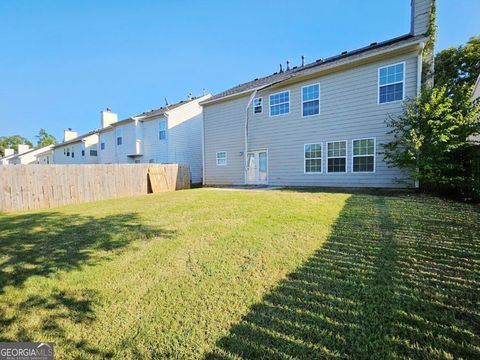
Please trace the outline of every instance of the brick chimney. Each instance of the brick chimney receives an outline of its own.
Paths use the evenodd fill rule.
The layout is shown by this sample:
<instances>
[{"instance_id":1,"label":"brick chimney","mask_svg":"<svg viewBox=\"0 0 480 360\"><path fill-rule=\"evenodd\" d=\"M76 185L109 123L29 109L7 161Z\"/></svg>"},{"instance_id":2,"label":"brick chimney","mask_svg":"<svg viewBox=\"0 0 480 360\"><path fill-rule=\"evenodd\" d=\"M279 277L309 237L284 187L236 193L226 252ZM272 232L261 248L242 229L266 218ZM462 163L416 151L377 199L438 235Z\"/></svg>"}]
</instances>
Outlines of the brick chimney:
<instances>
[{"instance_id":1,"label":"brick chimney","mask_svg":"<svg viewBox=\"0 0 480 360\"><path fill-rule=\"evenodd\" d=\"M117 113L110 111L112 110L108 108L105 110L100 112L101 116L101 128L104 128L118 121L118 117Z\"/></svg>"},{"instance_id":2,"label":"brick chimney","mask_svg":"<svg viewBox=\"0 0 480 360\"><path fill-rule=\"evenodd\" d=\"M68 141L77 137L78 135L78 133L70 128L65 130L64 131L64 141Z\"/></svg>"},{"instance_id":3,"label":"brick chimney","mask_svg":"<svg viewBox=\"0 0 480 360\"><path fill-rule=\"evenodd\" d=\"M432 8L432 0L411 0L411 34L415 36L418 35L422 35L426 33L428 29L429 25L430 15Z\"/></svg>"}]
</instances>

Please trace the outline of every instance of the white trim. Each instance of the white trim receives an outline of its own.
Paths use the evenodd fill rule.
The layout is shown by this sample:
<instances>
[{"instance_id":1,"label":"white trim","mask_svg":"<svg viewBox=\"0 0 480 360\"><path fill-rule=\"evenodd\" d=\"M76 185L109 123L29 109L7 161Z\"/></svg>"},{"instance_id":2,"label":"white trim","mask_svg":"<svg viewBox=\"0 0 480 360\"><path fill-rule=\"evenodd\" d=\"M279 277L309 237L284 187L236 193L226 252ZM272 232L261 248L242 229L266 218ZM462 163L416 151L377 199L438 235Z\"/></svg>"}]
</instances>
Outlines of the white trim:
<instances>
[{"instance_id":1,"label":"white trim","mask_svg":"<svg viewBox=\"0 0 480 360\"><path fill-rule=\"evenodd\" d=\"M424 42L420 43L420 49L417 58L417 87L416 92L417 90L417 96L419 96L421 92L422 77L423 65L423 56Z\"/></svg>"},{"instance_id":2,"label":"white trim","mask_svg":"<svg viewBox=\"0 0 480 360\"><path fill-rule=\"evenodd\" d=\"M256 174L256 178L254 183L248 182L248 175L246 175L246 180L245 183L249 185L265 185L269 183L269 157L268 150L266 147L265 149L253 150L249 150L247 154L247 160L248 158L248 154L249 154L253 153L255 157L255 161L256 161L255 165L258 166ZM260 182L258 177L257 176L260 172L260 165L259 154L263 152L265 152L267 156L267 178L266 182ZM246 166L246 174L248 173L248 166Z\"/></svg>"},{"instance_id":3,"label":"white trim","mask_svg":"<svg viewBox=\"0 0 480 360\"><path fill-rule=\"evenodd\" d=\"M304 174L307 175L323 174L324 166L324 156L323 142L318 142L314 143L306 143L304 144L303 153L304 156L303 163ZM307 158L305 156L305 146L307 146L308 145L320 145L321 151L321 158L320 156L321 164L321 171L319 172L307 172L306 169L306 162ZM316 159L320 159L318 158L309 158L309 160Z\"/></svg>"},{"instance_id":4,"label":"white trim","mask_svg":"<svg viewBox=\"0 0 480 360\"><path fill-rule=\"evenodd\" d=\"M287 115L290 113L290 107L291 103L290 98L291 100L291 95L290 90L282 90L284 91L277 92L269 95L269 105L268 103L269 109L269 117L276 117L280 116ZM273 105L274 106L282 105L288 103L288 112L280 114L274 115L271 114L271 97L280 94L284 93L287 92L288 94L288 102L285 102Z\"/></svg>"},{"instance_id":5,"label":"white trim","mask_svg":"<svg viewBox=\"0 0 480 360\"><path fill-rule=\"evenodd\" d=\"M335 141L330 141L326 142L326 173L329 174L345 174L347 173L348 165L348 141L346 140L333 140ZM343 172L329 172L328 169L328 160L330 159L334 159L337 158L345 158L345 171ZM338 142L344 142L345 144L345 156L335 156L329 157L328 152L328 145L332 143L336 143Z\"/></svg>"},{"instance_id":6,"label":"white trim","mask_svg":"<svg viewBox=\"0 0 480 360\"><path fill-rule=\"evenodd\" d=\"M263 97L257 97L255 98L254 98L252 103L253 105L252 104L252 109L253 115L258 115L263 113ZM260 100L261 104L260 103L261 111L257 113L255 113L255 100Z\"/></svg>"},{"instance_id":7,"label":"white trim","mask_svg":"<svg viewBox=\"0 0 480 360\"><path fill-rule=\"evenodd\" d=\"M123 129L121 127L117 127L115 130L115 145L117 146L121 146L123 143ZM119 138L120 140L120 145L119 142Z\"/></svg>"},{"instance_id":8,"label":"white trim","mask_svg":"<svg viewBox=\"0 0 480 360\"><path fill-rule=\"evenodd\" d=\"M216 165L219 166L226 166L227 164L227 151L219 151L217 152L216 153ZM218 154L221 153L225 153L225 163L223 164L219 164L218 159Z\"/></svg>"},{"instance_id":9,"label":"white trim","mask_svg":"<svg viewBox=\"0 0 480 360\"><path fill-rule=\"evenodd\" d=\"M202 107L202 113L201 111L202 119L202 124L201 133L202 141L201 145L202 155L202 185L206 185L205 172L206 172L205 167L205 129L204 112Z\"/></svg>"},{"instance_id":10,"label":"white trim","mask_svg":"<svg viewBox=\"0 0 480 360\"><path fill-rule=\"evenodd\" d=\"M301 114L302 118L306 118L320 115L321 111L321 102L320 104L321 88L320 83L313 83L301 87L300 97L301 101ZM318 99L314 99L305 101L303 99L303 89L307 87L314 86L314 85L318 85L318 90L319 88L318 95ZM316 114L308 115L304 115L303 112L303 104L306 102L316 101L314 100L318 100L319 106L318 113Z\"/></svg>"},{"instance_id":11,"label":"white trim","mask_svg":"<svg viewBox=\"0 0 480 360\"><path fill-rule=\"evenodd\" d=\"M351 166L351 173L354 174L372 174L376 173L376 137L366 137L362 138L356 138L351 140L351 146L352 144L351 151L351 159L352 157ZM373 138L374 142L374 148L373 155L354 155L354 146L353 142L355 141L364 140L368 140ZM354 171L353 168L354 163L353 158L356 157L363 157L366 156L373 156L373 171Z\"/></svg>"},{"instance_id":12,"label":"white trim","mask_svg":"<svg viewBox=\"0 0 480 360\"><path fill-rule=\"evenodd\" d=\"M377 104L380 105L396 103L403 101L405 98L405 88L406 66L406 61L396 63L387 65L379 67L377 70ZM384 68L387 68L392 66L401 65L399 64L403 64L403 77L402 81L399 81L383 85L380 85L380 70ZM402 99L388 102L380 103L380 87L382 86L386 86L391 85L398 84L402 82Z\"/></svg>"},{"instance_id":13,"label":"white trim","mask_svg":"<svg viewBox=\"0 0 480 360\"><path fill-rule=\"evenodd\" d=\"M412 39L401 40L401 43L393 46L384 46L386 47L379 50L375 48L355 56L344 58L312 68L312 72L308 72L301 76L296 77L297 81L294 83L298 83L305 81L305 77L310 77L322 72L342 66L355 64L356 62L386 54L418 44L423 41L418 38L417 36ZM245 90L221 97L210 100L203 101L199 104L202 106L207 106L218 102L222 102L232 98L245 96L255 90L264 89L270 87L274 88L274 85L283 86L282 83L288 80L292 80L292 78L287 78L258 87ZM317 77L323 76L320 73ZM312 65L311 63L306 65Z\"/></svg>"},{"instance_id":14,"label":"white trim","mask_svg":"<svg viewBox=\"0 0 480 360\"><path fill-rule=\"evenodd\" d=\"M161 141L167 141L168 135L168 126L167 119L160 119L158 125L158 140ZM165 138L163 139L160 138L160 133L161 131L165 131ZM165 123L165 130L161 130L160 126L161 126L162 123Z\"/></svg>"}]
</instances>

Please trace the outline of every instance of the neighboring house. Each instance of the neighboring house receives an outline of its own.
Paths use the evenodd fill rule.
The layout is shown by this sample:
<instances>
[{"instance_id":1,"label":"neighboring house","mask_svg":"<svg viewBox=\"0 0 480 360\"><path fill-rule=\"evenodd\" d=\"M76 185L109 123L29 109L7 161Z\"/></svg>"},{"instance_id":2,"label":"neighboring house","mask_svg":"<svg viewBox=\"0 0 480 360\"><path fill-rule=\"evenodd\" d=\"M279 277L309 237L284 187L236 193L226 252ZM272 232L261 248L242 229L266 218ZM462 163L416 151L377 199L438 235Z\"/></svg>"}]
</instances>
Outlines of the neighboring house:
<instances>
[{"instance_id":1,"label":"neighboring house","mask_svg":"<svg viewBox=\"0 0 480 360\"><path fill-rule=\"evenodd\" d=\"M480 75L479 75L476 82L475 86L473 90L472 95L473 100L476 100L480 98Z\"/></svg>"},{"instance_id":2,"label":"neighboring house","mask_svg":"<svg viewBox=\"0 0 480 360\"><path fill-rule=\"evenodd\" d=\"M200 102L209 99L212 95L205 95L200 97L186 100L119 121L115 122L99 130L99 163L177 163L190 165L192 183L202 183L202 127L203 117Z\"/></svg>"},{"instance_id":3,"label":"neighboring house","mask_svg":"<svg viewBox=\"0 0 480 360\"><path fill-rule=\"evenodd\" d=\"M36 158L37 159L36 163L38 164L45 165L54 164L54 147L52 144L51 147L47 148L47 147L41 149L46 149L42 151L37 153Z\"/></svg>"},{"instance_id":4,"label":"neighboring house","mask_svg":"<svg viewBox=\"0 0 480 360\"><path fill-rule=\"evenodd\" d=\"M8 165L11 158L15 156L15 154L14 149L7 148L5 149L4 150L4 156L0 158L0 164L3 165Z\"/></svg>"},{"instance_id":5,"label":"neighboring house","mask_svg":"<svg viewBox=\"0 0 480 360\"><path fill-rule=\"evenodd\" d=\"M9 159L7 163L15 165L20 164L37 164L37 156L42 153L46 151L51 151L54 145L50 145L37 149L30 149L28 145L19 145L19 152Z\"/></svg>"},{"instance_id":6,"label":"neighboring house","mask_svg":"<svg viewBox=\"0 0 480 360\"><path fill-rule=\"evenodd\" d=\"M391 140L385 121L390 114L399 114L402 109L402 100L416 96L420 90L421 78L422 54L431 6L430 0L412 0L412 28L409 34L325 59L302 65L242 84L216 95L201 103L204 108L204 183L208 185L231 184L262 184L292 186L378 187L386 188L403 186L395 180L404 176L399 169L387 166L381 154L382 144Z\"/></svg>"},{"instance_id":7,"label":"neighboring house","mask_svg":"<svg viewBox=\"0 0 480 360\"><path fill-rule=\"evenodd\" d=\"M98 139L98 129L79 136L75 131L69 129L64 131L64 141L61 143L54 146L53 153L53 163L58 164L89 164L98 163L97 149Z\"/></svg>"},{"instance_id":8,"label":"neighboring house","mask_svg":"<svg viewBox=\"0 0 480 360\"><path fill-rule=\"evenodd\" d=\"M475 102L480 101L480 74L477 79L476 83L472 92L472 100ZM480 134L474 134L476 135L472 135L466 140L468 140L476 144L476 145L480 145Z\"/></svg>"}]
</instances>

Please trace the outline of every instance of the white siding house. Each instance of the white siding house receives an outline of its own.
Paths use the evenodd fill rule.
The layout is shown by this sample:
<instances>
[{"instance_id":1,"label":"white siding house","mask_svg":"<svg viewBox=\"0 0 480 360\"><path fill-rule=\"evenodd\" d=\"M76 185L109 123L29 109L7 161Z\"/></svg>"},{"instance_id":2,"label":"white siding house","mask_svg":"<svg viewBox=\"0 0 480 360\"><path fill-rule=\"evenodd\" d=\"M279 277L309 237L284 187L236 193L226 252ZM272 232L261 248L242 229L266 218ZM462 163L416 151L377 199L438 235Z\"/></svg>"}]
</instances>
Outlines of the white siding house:
<instances>
[{"instance_id":1,"label":"white siding house","mask_svg":"<svg viewBox=\"0 0 480 360\"><path fill-rule=\"evenodd\" d=\"M43 165L54 164L54 149L53 144L51 147L47 148L43 148L41 149L45 149L37 154L36 157L37 161L35 163Z\"/></svg>"},{"instance_id":2,"label":"white siding house","mask_svg":"<svg viewBox=\"0 0 480 360\"><path fill-rule=\"evenodd\" d=\"M208 185L231 184L263 184L289 186L373 187L390 188L406 186L396 181L405 177L400 170L388 166L381 155L382 145L392 139L385 122L389 116L402 112L402 101L416 96L420 88L422 56L430 4L430 0L413 0L412 5L412 32L406 35L335 56L295 67L240 85L216 95L202 103L204 110L204 183Z\"/></svg>"},{"instance_id":3,"label":"white siding house","mask_svg":"<svg viewBox=\"0 0 480 360\"><path fill-rule=\"evenodd\" d=\"M37 156L45 152L52 151L54 145L50 145L37 149L30 149L28 145L19 145L19 150L18 154L14 154L14 155L9 157L5 163L6 164L11 164L15 165L22 164L37 164L38 162Z\"/></svg>"},{"instance_id":4,"label":"white siding house","mask_svg":"<svg viewBox=\"0 0 480 360\"><path fill-rule=\"evenodd\" d=\"M53 163L58 164L89 164L98 163L97 149L98 139L98 130L93 131L79 136L70 130L65 131L64 141L54 147L53 159Z\"/></svg>"},{"instance_id":5,"label":"white siding house","mask_svg":"<svg viewBox=\"0 0 480 360\"><path fill-rule=\"evenodd\" d=\"M202 183L202 125L203 119L202 108L198 103L209 99L210 95L200 97L187 100L113 123L99 131L99 163L177 163L190 165L192 183Z\"/></svg>"}]
</instances>

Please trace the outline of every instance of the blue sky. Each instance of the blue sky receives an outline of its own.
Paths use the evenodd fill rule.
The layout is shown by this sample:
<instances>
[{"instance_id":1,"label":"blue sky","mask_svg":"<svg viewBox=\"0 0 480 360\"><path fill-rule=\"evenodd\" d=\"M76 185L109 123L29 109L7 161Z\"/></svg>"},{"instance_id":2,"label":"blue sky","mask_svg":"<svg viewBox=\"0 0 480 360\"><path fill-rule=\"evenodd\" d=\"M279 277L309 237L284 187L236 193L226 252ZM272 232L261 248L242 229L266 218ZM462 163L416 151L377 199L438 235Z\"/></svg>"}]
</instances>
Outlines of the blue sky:
<instances>
[{"instance_id":1,"label":"blue sky","mask_svg":"<svg viewBox=\"0 0 480 360\"><path fill-rule=\"evenodd\" d=\"M123 118L162 106L166 97L171 103L186 98L189 92L198 95L204 90L215 93L240 83L277 71L279 63L288 60L294 65L299 64L301 55L305 55L308 62L404 34L410 30L410 0L262 1L216 1L145 1L96 1L2 0L0 6L0 135L20 134L33 140L41 126L61 140L64 128L70 127L82 133L99 127L99 110L110 107ZM437 50L465 43L469 37L480 34L480 0L437 0L438 35Z\"/></svg>"}]
</instances>

